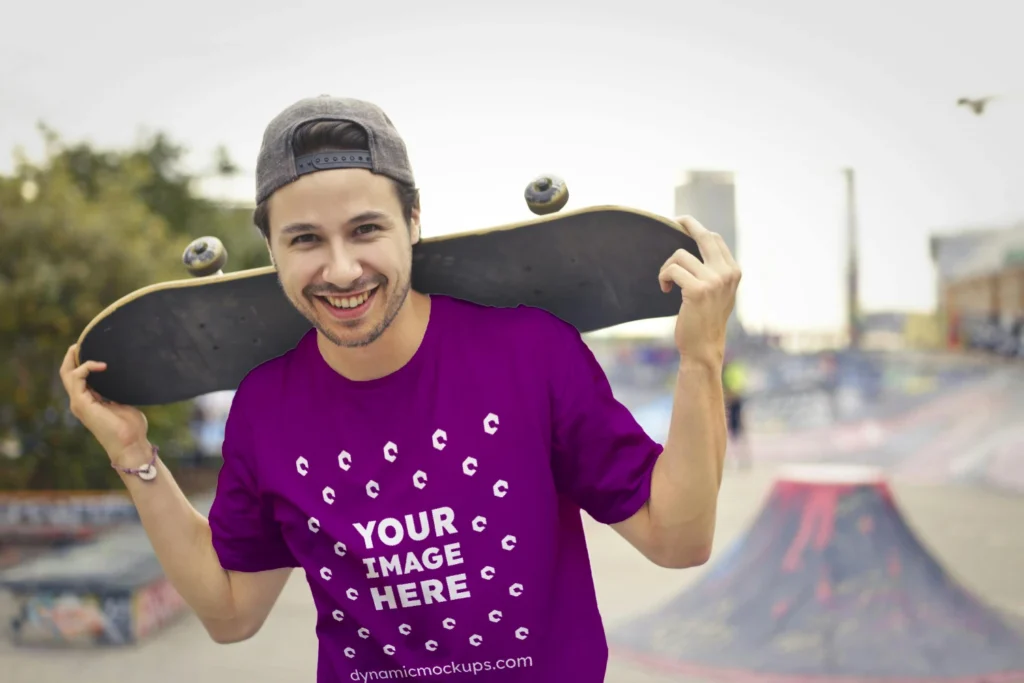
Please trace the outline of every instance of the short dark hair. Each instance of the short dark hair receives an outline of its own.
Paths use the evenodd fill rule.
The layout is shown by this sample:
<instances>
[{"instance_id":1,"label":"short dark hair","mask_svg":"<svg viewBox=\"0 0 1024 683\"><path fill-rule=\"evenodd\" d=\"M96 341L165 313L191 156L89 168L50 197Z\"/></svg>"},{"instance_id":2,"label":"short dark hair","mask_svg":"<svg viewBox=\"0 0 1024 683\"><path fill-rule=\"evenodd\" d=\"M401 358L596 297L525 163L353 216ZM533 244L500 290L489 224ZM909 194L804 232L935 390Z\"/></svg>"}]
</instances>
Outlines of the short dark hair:
<instances>
[{"instance_id":1,"label":"short dark hair","mask_svg":"<svg viewBox=\"0 0 1024 683\"><path fill-rule=\"evenodd\" d=\"M368 138L365 131L358 125L347 122L324 121L307 124L297 130L293 143L294 153L298 156L326 150L347 149L369 149ZM410 224L413 210L419 208L419 191L416 187L391 179L402 208L403 217L407 225ZM263 235L269 241L269 228L268 199L256 205L253 216L253 222Z\"/></svg>"}]
</instances>

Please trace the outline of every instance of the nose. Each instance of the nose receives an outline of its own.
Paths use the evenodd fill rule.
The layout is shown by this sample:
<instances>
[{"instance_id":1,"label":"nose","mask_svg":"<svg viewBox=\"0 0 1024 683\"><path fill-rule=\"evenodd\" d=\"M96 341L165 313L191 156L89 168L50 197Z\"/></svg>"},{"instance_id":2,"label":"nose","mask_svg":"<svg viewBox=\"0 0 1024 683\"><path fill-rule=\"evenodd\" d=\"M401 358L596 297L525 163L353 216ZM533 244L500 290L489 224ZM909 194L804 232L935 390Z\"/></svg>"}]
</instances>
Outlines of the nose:
<instances>
[{"instance_id":1,"label":"nose","mask_svg":"<svg viewBox=\"0 0 1024 683\"><path fill-rule=\"evenodd\" d=\"M342 243L335 243L330 250L329 255L322 272L322 276L325 282L329 283L341 289L346 289L359 280L363 273L361 264L355 254Z\"/></svg>"}]
</instances>

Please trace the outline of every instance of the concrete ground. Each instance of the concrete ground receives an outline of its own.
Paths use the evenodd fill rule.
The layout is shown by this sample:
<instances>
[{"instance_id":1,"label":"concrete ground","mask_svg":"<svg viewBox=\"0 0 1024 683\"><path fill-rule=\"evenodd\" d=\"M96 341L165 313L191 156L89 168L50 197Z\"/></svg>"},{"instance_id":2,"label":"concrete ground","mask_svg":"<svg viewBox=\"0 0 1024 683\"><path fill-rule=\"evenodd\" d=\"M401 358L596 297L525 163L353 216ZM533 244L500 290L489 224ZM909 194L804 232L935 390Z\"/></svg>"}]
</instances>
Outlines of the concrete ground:
<instances>
[{"instance_id":1,"label":"concrete ground","mask_svg":"<svg viewBox=\"0 0 1024 683\"><path fill-rule=\"evenodd\" d=\"M117 680L151 683L221 683L240 680L249 683L313 682L315 678L316 642L313 630L313 609L304 577L295 574L261 633L245 643L222 647L211 642L195 618L188 615L136 648L125 650L30 650L12 647L5 633L0 633L0 679L5 683L106 683ZM905 516L924 542L953 574L984 600L1024 620L1024 497L966 487L926 486L896 483L893 487ZM655 607L693 582L705 568L683 571L664 570L648 563L611 530L591 522L588 533L600 603L609 628L627 618ZM756 515L772 483L774 470L766 466L743 472L728 471L723 485L715 552L710 563ZM682 680L678 675L663 677L612 657L606 683L659 683ZM0 603L0 613L5 629L10 606Z\"/></svg>"}]
</instances>

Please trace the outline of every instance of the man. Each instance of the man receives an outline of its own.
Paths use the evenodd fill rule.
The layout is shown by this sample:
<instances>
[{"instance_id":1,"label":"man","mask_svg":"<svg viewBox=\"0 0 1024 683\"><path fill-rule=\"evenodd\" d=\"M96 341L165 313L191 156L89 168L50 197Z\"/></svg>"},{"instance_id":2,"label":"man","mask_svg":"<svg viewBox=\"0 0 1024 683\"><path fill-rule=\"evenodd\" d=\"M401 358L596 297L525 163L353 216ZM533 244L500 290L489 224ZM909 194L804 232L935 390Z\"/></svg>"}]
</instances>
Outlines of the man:
<instances>
[{"instance_id":1,"label":"man","mask_svg":"<svg viewBox=\"0 0 1024 683\"><path fill-rule=\"evenodd\" d=\"M723 386L726 403L727 426L730 441L733 448L738 469L748 469L751 464L750 448L746 435L743 413L747 382L745 365L740 358L727 356L723 372Z\"/></svg>"},{"instance_id":2,"label":"man","mask_svg":"<svg viewBox=\"0 0 1024 683\"><path fill-rule=\"evenodd\" d=\"M684 297L674 336L681 353L672 426L664 449L649 438L613 396L602 370L574 327L537 308L498 309L413 291L410 283L413 248L421 236L419 203L405 145L387 116L373 104L324 96L300 101L280 113L267 127L258 160L256 215L284 292L313 327L293 350L254 369L239 386L228 421L216 499L207 521L190 506L146 438L146 418L134 408L106 403L85 386L86 376L105 367L92 361L75 368L73 346L61 370L74 412L103 444L127 485L167 576L218 643L243 641L258 632L294 567L305 573L317 609L318 683L410 677L419 679L598 683L604 679L607 649L590 570L580 510L613 527L642 554L662 567L702 565L710 553L726 438L721 378L726 326L741 273L721 239L689 217L680 223L700 246L704 263L683 251L669 255L657 277L666 296L679 285Z\"/></svg>"}]
</instances>

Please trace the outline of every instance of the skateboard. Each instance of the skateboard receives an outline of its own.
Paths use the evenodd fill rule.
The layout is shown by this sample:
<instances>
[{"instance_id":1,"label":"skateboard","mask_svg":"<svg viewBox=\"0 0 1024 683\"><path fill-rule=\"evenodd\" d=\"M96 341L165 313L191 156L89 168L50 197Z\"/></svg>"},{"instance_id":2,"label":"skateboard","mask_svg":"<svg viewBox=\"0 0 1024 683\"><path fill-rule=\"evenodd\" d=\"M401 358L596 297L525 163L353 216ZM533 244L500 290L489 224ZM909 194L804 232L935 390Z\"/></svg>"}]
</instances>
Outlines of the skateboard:
<instances>
[{"instance_id":1,"label":"skateboard","mask_svg":"<svg viewBox=\"0 0 1024 683\"><path fill-rule=\"evenodd\" d=\"M678 294L663 294L656 277L666 258L681 248L701 258L696 244L674 221L640 210L617 206L596 206L558 213L568 200L564 182L548 175L529 183L525 195L529 209L541 217L473 232L423 239L413 247L412 288L426 294L446 295L493 307L532 306L546 310L585 333L632 321L677 315L680 303ZM166 404L191 399L210 392L235 389L253 368L292 349L312 326L290 303L280 288L273 265L226 274L221 271L228 255L217 238L203 237L192 242L181 259L193 277L150 285L123 297L98 314L79 336L78 361L95 360L107 363L107 370L89 376L89 386L110 401L139 406Z\"/></svg>"}]
</instances>

